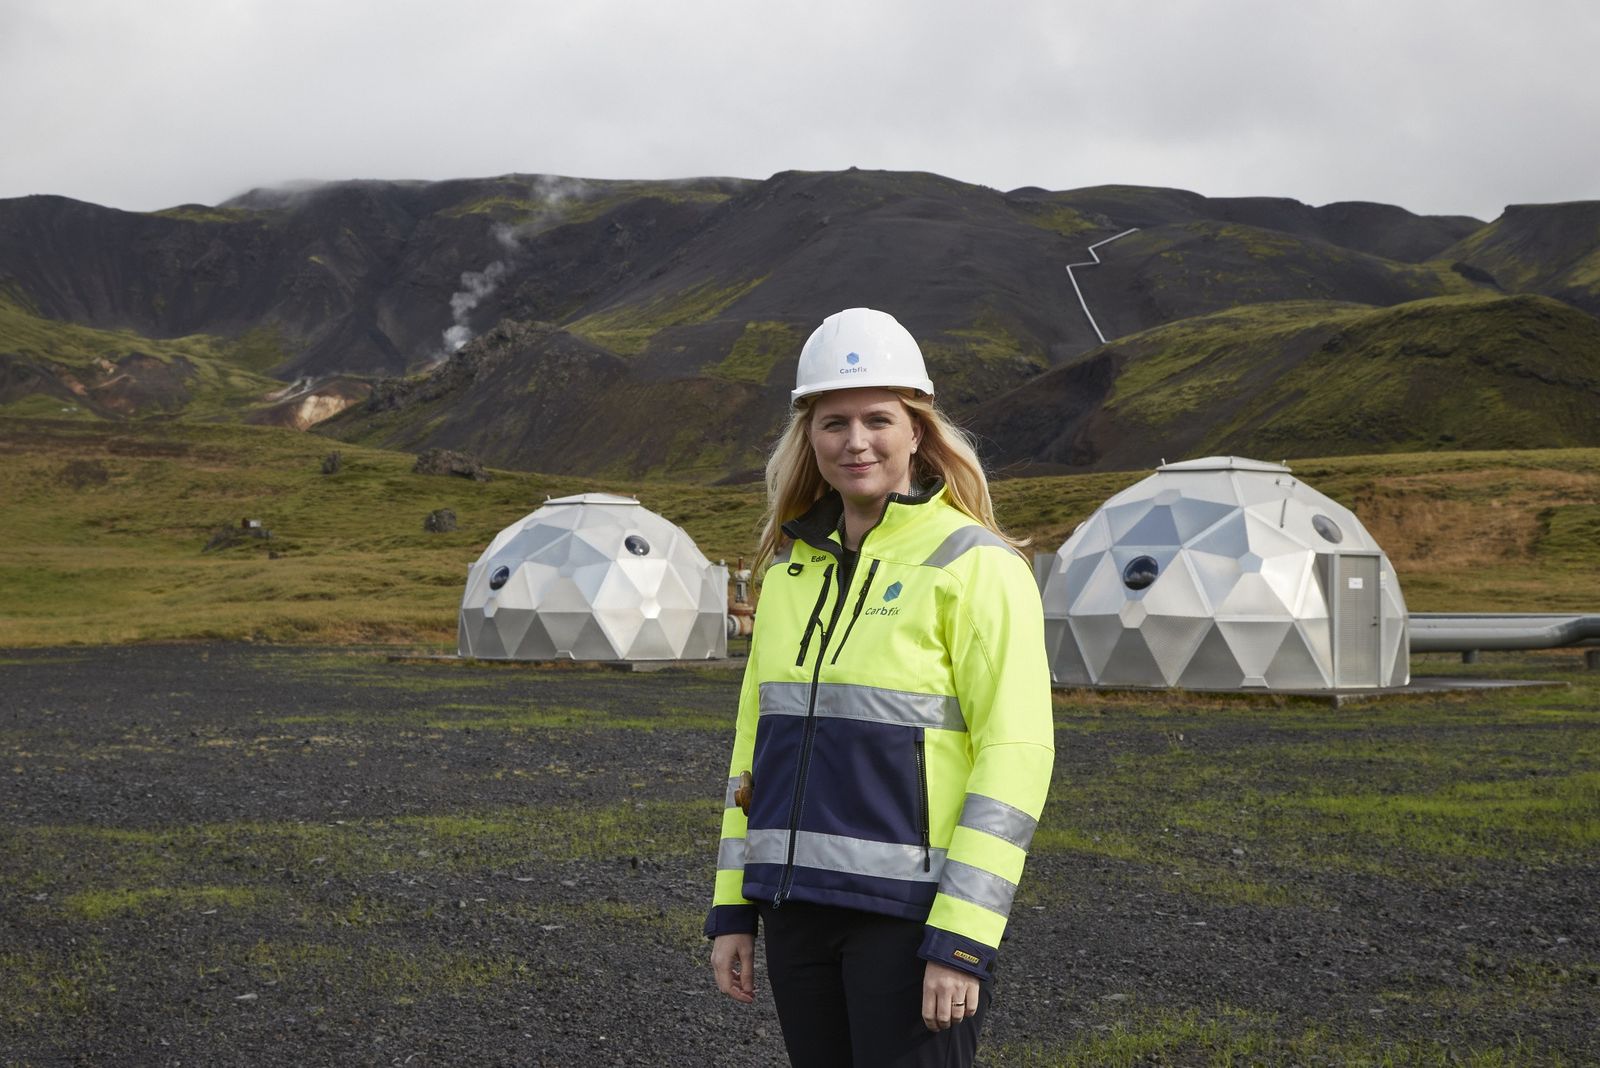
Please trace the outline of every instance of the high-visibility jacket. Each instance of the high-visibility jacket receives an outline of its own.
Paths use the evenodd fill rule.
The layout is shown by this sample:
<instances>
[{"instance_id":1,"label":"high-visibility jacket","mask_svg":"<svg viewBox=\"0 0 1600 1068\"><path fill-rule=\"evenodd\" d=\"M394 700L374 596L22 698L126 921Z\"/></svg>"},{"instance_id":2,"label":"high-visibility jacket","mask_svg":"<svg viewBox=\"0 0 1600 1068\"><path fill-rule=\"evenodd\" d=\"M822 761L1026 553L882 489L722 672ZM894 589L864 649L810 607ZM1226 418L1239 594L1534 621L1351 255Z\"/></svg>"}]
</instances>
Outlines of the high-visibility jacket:
<instances>
[{"instance_id":1,"label":"high-visibility jacket","mask_svg":"<svg viewBox=\"0 0 1600 1068\"><path fill-rule=\"evenodd\" d=\"M863 538L848 584L840 585L838 526L843 502L832 492L783 530L794 541L767 571L740 702L725 804L714 901L705 929L708 936L756 930L758 902L802 901L854 908L926 922L920 957L988 977L1050 780L1053 758L1053 727L1041 603L1030 567L1002 539L948 503L941 485L924 496L891 494L879 521ZM740 773L754 776L748 817L733 800Z\"/></svg>"}]
</instances>

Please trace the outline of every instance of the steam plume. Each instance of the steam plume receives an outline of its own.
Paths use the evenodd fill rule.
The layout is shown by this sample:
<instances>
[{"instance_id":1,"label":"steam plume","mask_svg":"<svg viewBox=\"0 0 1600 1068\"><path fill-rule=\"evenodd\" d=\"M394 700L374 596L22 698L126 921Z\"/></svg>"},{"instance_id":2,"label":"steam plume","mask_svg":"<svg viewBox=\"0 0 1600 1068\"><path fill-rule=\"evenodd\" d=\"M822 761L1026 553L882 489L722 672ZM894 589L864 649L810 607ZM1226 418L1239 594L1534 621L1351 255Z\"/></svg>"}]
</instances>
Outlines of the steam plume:
<instances>
[{"instance_id":1,"label":"steam plume","mask_svg":"<svg viewBox=\"0 0 1600 1068\"><path fill-rule=\"evenodd\" d=\"M460 278L460 287L450 298L452 324L442 333L442 348L429 363L430 368L442 362L465 346L475 335L469 323L470 316L480 303L492 295L512 270L523 239L549 227L560 217L564 205L568 200L585 198L591 193L587 184L578 179L541 175L534 179L530 188L531 197L538 205L533 215L515 227L496 222L491 233L505 252L505 257L493 261L481 270L463 272Z\"/></svg>"}]
</instances>

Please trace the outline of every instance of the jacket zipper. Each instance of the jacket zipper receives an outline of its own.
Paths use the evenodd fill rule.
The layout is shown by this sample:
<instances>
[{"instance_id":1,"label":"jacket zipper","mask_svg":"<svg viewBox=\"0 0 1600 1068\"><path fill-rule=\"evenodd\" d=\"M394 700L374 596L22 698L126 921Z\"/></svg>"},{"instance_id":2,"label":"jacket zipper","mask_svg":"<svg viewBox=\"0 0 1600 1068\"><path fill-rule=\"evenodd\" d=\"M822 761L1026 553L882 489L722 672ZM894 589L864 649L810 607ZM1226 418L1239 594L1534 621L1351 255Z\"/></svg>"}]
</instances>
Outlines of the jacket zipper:
<instances>
[{"instance_id":1,"label":"jacket zipper","mask_svg":"<svg viewBox=\"0 0 1600 1068\"><path fill-rule=\"evenodd\" d=\"M794 871L794 862L801 811L816 727L815 707L820 674L826 655L827 645L839 619L847 591L841 589L836 599L832 616L827 626L821 629L820 642L809 695L799 764L791 806L789 837L785 866L779 887L773 898L773 908L780 907L792 886ZM824 603L834 570L832 564L825 570L822 590L814 609L813 622L820 622L820 610ZM805 649L803 641L799 663L803 662ZM807 641L812 628L808 626Z\"/></svg>"},{"instance_id":2,"label":"jacket zipper","mask_svg":"<svg viewBox=\"0 0 1600 1068\"><path fill-rule=\"evenodd\" d=\"M779 887L773 897L773 908L780 907L792 887L799 821L815 734L815 707L818 687L829 641L841 614L847 589L841 587L829 623L821 631L821 638L809 694L800 758L792 800L786 860ZM820 611L825 603L834 565L830 565L824 571L824 581L802 642L796 665L802 666L812 633L820 623ZM904 498L892 492L887 498L878 519L858 542L858 553L864 550L866 541L886 517L889 505ZM873 560L866 583L870 582L879 561ZM865 584L856 609L858 614L865 597ZM931 870L928 857L925 850L925 870ZM926 806L926 790L922 804Z\"/></svg>"},{"instance_id":3,"label":"jacket zipper","mask_svg":"<svg viewBox=\"0 0 1600 1068\"><path fill-rule=\"evenodd\" d=\"M870 566L853 609L849 623L845 632L830 661L830 665L836 663L853 630L854 624L861 614L867 594L880 563L879 559L873 559Z\"/></svg>"},{"instance_id":4,"label":"jacket zipper","mask_svg":"<svg viewBox=\"0 0 1600 1068\"><path fill-rule=\"evenodd\" d=\"M818 598L812 610L808 624L803 636L796 661L796 666L803 665L814 631L820 623L820 613L824 604L834 571L834 565L830 564L825 570Z\"/></svg>"},{"instance_id":5,"label":"jacket zipper","mask_svg":"<svg viewBox=\"0 0 1600 1068\"><path fill-rule=\"evenodd\" d=\"M924 872L931 872L931 858L928 791L925 749L925 729L920 727L916 729L915 744L918 784L919 828L924 856Z\"/></svg>"}]
</instances>

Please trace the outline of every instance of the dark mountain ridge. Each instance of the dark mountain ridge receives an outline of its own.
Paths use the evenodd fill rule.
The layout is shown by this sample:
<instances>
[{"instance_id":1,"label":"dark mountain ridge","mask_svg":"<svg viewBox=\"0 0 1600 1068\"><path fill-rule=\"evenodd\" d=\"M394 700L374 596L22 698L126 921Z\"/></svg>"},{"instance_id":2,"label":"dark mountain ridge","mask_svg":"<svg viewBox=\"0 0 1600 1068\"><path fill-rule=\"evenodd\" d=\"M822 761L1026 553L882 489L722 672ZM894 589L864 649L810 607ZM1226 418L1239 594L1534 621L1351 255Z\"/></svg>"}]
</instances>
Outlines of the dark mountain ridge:
<instances>
[{"instance_id":1,"label":"dark mountain ridge","mask_svg":"<svg viewBox=\"0 0 1600 1068\"><path fill-rule=\"evenodd\" d=\"M82 369L95 361L108 381L137 350L149 374L196 338L211 339L190 359L291 380L297 424L356 403L318 430L379 445L467 447L495 464L566 472L633 471L725 477L753 470L784 414L794 355L814 323L842 306L867 305L894 311L922 341L943 404L981 428L991 458L1008 464L1135 465L1183 451L1175 445L1281 448L1287 427L1316 425L1320 451L1340 452L1337 415L1305 408L1320 396L1351 406L1412 391L1402 360L1368 358L1415 330L1445 360L1476 368L1473 388L1510 399L1496 409L1512 445L1519 435L1588 442L1598 433L1590 371L1596 340L1581 325L1600 310L1600 204L1515 207L1493 224L1355 201L1314 207L1284 198L1209 198L1181 190L1112 185L1070 191L994 190L925 173L783 171L764 182L716 178L669 182L586 181L530 174L436 182L359 181L248 193L220 205L131 214L50 196L0 201L0 384L0 408L37 396L84 396ZM1514 362L1486 353L1475 337L1524 347L1533 334L1554 394L1510 388ZM1295 377L1356 352L1374 383L1365 399ZM1111 344L1101 345L1067 274L1097 242L1101 264L1073 269L1084 299ZM193 403L195 370L162 395L168 416ZM1396 427L1367 435L1350 419L1350 444L1418 439ZM1483 437L1466 422L1434 431L1434 445ZM1555 413L1542 427L1513 414L1535 401ZM1129 396L1163 397L1177 421L1130 402ZM271 422L279 411L263 400L239 415ZM1484 418L1434 398L1446 421ZM1520 292L1552 298L1536 306L1505 299ZM247 378L233 377L230 398L247 394ZM1582 321L1560 318L1569 305L1589 313ZM1381 404L1384 420L1416 418Z\"/></svg>"}]
</instances>

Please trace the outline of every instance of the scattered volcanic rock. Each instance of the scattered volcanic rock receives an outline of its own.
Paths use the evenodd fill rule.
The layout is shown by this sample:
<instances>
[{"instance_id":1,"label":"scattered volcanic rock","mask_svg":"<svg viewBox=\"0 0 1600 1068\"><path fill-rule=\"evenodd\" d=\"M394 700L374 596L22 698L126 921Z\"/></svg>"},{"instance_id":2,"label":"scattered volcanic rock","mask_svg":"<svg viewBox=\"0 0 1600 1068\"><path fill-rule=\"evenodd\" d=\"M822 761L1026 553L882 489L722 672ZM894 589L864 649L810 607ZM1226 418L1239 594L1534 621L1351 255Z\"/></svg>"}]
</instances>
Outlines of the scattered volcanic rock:
<instances>
[{"instance_id":1,"label":"scattered volcanic rock","mask_svg":"<svg viewBox=\"0 0 1600 1068\"><path fill-rule=\"evenodd\" d=\"M413 471L417 474L454 476L467 478L484 483L490 480L490 476L476 458L458 451L443 449L430 449L418 455Z\"/></svg>"},{"instance_id":2,"label":"scattered volcanic rock","mask_svg":"<svg viewBox=\"0 0 1600 1068\"><path fill-rule=\"evenodd\" d=\"M455 512L448 508L432 510L425 518L423 522L423 528L425 532L434 533L446 533L455 531L458 527L458 520Z\"/></svg>"}]
</instances>

